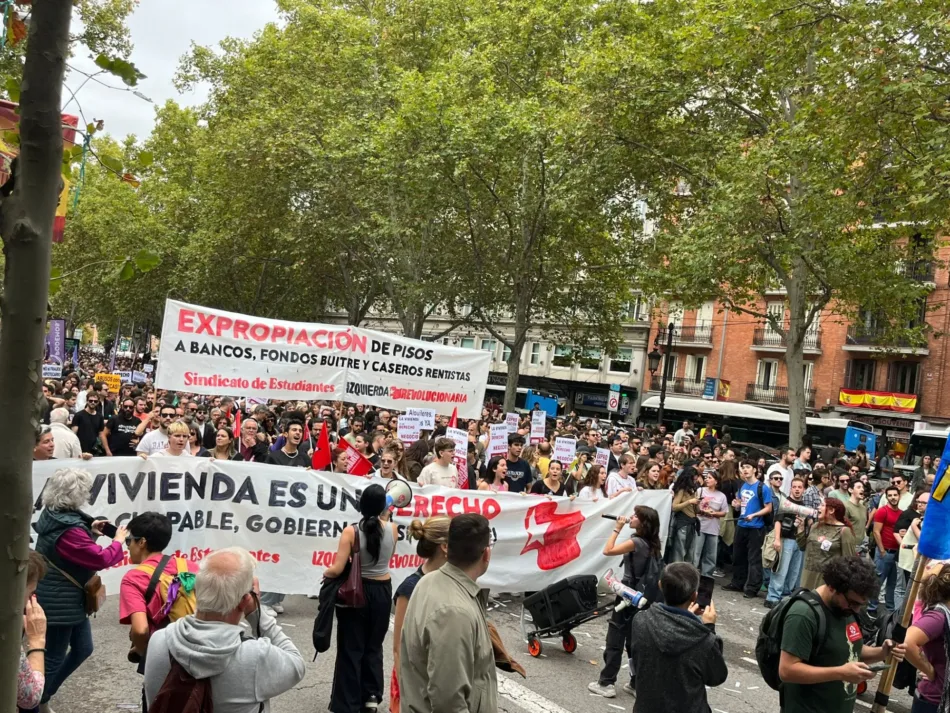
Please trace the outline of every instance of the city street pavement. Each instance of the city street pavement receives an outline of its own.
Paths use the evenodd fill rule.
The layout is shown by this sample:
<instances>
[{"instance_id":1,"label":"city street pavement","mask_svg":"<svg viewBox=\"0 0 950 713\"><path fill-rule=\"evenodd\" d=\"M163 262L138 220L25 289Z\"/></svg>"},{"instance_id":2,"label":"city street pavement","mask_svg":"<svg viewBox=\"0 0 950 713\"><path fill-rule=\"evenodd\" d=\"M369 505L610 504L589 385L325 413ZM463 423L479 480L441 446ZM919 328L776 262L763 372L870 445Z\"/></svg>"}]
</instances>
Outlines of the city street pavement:
<instances>
[{"instance_id":1,"label":"city street pavement","mask_svg":"<svg viewBox=\"0 0 950 713\"><path fill-rule=\"evenodd\" d=\"M620 689L626 669L622 669L615 699L604 699L588 693L586 684L596 679L602 663L602 654L607 618L596 619L575 630L579 648L573 655L564 652L559 638L545 640L541 657L534 659L527 652L520 630L520 596L499 594L489 615L498 627L511 654L527 669L526 680L514 674L499 674L499 710L514 713L611 713L632 710L633 698ZM126 660L128 629L118 624L118 599L112 595L92 623L95 653L66 683L52 702L57 713L101 713L120 710L139 710L141 679ZM709 703L715 713L777 713L779 696L762 681L754 659L754 646L758 627L765 610L762 597L751 602L734 593L716 589L715 598L719 619L717 630L722 637L729 670L728 680L720 687L709 690ZM304 680L293 690L275 700L271 710L281 713L312 713L327 709L333 674L334 648L313 661L313 650L310 639L317 602L302 596L291 596L284 602L286 612L278 619L304 655L308 667ZM904 691L893 696L888 710L898 713L909 713L910 700ZM871 691L860 698L854 711L868 711L878 679L872 679ZM388 684L392 662L391 638L387 638L385 653L385 678ZM388 696L380 711L388 710Z\"/></svg>"}]
</instances>

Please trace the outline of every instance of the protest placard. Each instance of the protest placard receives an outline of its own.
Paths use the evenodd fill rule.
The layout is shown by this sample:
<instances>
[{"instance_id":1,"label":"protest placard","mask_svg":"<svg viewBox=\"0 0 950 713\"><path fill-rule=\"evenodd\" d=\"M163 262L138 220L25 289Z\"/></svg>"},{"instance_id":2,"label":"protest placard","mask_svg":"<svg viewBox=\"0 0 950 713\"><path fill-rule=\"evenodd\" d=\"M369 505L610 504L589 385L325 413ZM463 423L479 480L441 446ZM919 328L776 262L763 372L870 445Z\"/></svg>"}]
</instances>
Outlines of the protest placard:
<instances>
[{"instance_id":1,"label":"protest placard","mask_svg":"<svg viewBox=\"0 0 950 713\"><path fill-rule=\"evenodd\" d=\"M553 459L559 461L563 464L569 464L574 460L576 449L576 439L564 437L558 437L555 439Z\"/></svg>"},{"instance_id":2,"label":"protest placard","mask_svg":"<svg viewBox=\"0 0 950 713\"><path fill-rule=\"evenodd\" d=\"M600 465L605 468L608 466L610 453L609 449L597 447L594 462L595 464Z\"/></svg>"},{"instance_id":3,"label":"protest placard","mask_svg":"<svg viewBox=\"0 0 950 713\"><path fill-rule=\"evenodd\" d=\"M94 381L98 381L105 382L109 388L109 392L117 394L121 387L121 377L119 374L105 373L96 373L94 377Z\"/></svg>"},{"instance_id":4,"label":"protest placard","mask_svg":"<svg viewBox=\"0 0 950 713\"><path fill-rule=\"evenodd\" d=\"M406 414L398 416L397 425L397 435L400 441L406 444L413 443L419 440L420 436L422 419L418 416Z\"/></svg>"},{"instance_id":5,"label":"protest placard","mask_svg":"<svg viewBox=\"0 0 950 713\"><path fill-rule=\"evenodd\" d=\"M520 419L518 413L513 412L506 414L506 419L505 423L507 427L509 433L517 432L518 428Z\"/></svg>"},{"instance_id":6,"label":"protest placard","mask_svg":"<svg viewBox=\"0 0 950 713\"><path fill-rule=\"evenodd\" d=\"M408 408L405 413L410 416L417 416L420 420L420 430L434 430L435 426L435 420L436 412L434 409L414 408Z\"/></svg>"},{"instance_id":7,"label":"protest placard","mask_svg":"<svg viewBox=\"0 0 950 713\"><path fill-rule=\"evenodd\" d=\"M130 383L132 380L132 371L117 371L113 373L115 373L119 376L122 383Z\"/></svg>"},{"instance_id":8,"label":"protest placard","mask_svg":"<svg viewBox=\"0 0 950 713\"><path fill-rule=\"evenodd\" d=\"M500 424L491 424L489 428L489 441L488 454L489 458L495 456L505 455L508 450L508 430L506 424L502 423Z\"/></svg>"},{"instance_id":9,"label":"protest placard","mask_svg":"<svg viewBox=\"0 0 950 713\"><path fill-rule=\"evenodd\" d=\"M144 372L133 370L131 373L131 379L132 383L138 384L145 383L147 379L148 375Z\"/></svg>"},{"instance_id":10,"label":"protest placard","mask_svg":"<svg viewBox=\"0 0 950 713\"><path fill-rule=\"evenodd\" d=\"M531 418L530 443L535 444L543 441L546 433L546 413L543 411L532 411Z\"/></svg>"},{"instance_id":11,"label":"protest placard","mask_svg":"<svg viewBox=\"0 0 950 713\"><path fill-rule=\"evenodd\" d=\"M45 379L49 378L58 379L62 377L62 365L58 364L42 364L42 377Z\"/></svg>"}]
</instances>

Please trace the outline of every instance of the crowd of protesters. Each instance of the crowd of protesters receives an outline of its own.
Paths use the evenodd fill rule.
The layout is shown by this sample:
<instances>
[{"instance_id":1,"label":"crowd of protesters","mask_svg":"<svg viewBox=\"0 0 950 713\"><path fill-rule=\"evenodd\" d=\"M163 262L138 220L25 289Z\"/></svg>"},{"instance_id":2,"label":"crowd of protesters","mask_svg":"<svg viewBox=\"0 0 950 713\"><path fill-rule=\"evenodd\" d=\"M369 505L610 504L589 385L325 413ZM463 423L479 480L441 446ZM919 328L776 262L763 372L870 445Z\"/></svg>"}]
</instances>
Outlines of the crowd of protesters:
<instances>
[{"instance_id":1,"label":"crowd of protesters","mask_svg":"<svg viewBox=\"0 0 950 713\"><path fill-rule=\"evenodd\" d=\"M610 554L637 557L664 552L665 584L680 610L691 613L699 574L730 579L723 587L771 607L803 587L821 594L832 611L844 577L855 579L872 615L881 608L870 578L883 583L883 607L894 612L904 597L937 463L924 462L916 488L890 466L887 486L873 493L869 460L863 450L847 455L841 447L786 449L775 463L749 458L732 443L728 427L683 425L672 434L663 426L633 429L568 415L548 419L544 438L531 443L531 415L523 413L502 454L490 454L489 426L505 419L500 406L487 404L480 419L457 422L468 434L467 479L460 479L445 414L414 443L400 441L397 411L332 402L265 402L162 391L149 383L122 385L118 394L88 375L106 369L94 354L83 370L43 383L43 426L37 431L35 460L139 455L205 457L308 468L323 433L333 449L326 471L347 472L351 448L371 464L373 476L416 483L581 500L611 499L633 491L667 489L672 493L669 532L664 543L649 541L649 525L623 545L610 544ZM194 575L195 613L178 621L161 620L146 596L148 577L132 577L137 596L123 596L123 623L130 624L135 653L161 649L160 663L144 672L143 707L158 697L169 671L167 663L214 639L238 661L208 659L186 667L195 678L234 675L244 693L225 710L257 710L257 705L297 684L304 673L299 653L279 627L283 595L260 590L245 552L231 548L203 561L201 568L161 558L169 539L155 513L152 524L133 521L111 534L109 546L98 546L104 525L81 512L92 482L84 471L68 468L58 472L43 494L44 510L37 525L39 559L29 571L39 584L27 612L23 710L38 704L44 713L60 685L93 651L81 583L123 558L123 544L155 573ZM455 614L477 589L474 583L490 559L490 543L482 543L482 523L465 520L414 522L410 528L426 565L393 592L388 565L396 539L380 486L363 491L360 525L343 531L335 564L327 570L327 580L339 579L351 557L361 560L366 608L357 613L338 610L338 649L330 710L344 712L378 707L385 693L382 650L393 602L396 610L395 669L390 678L390 709L421 696L417 687L425 682L434 698L412 709L433 711L439 695L451 708L463 694L445 682L466 674L486 691L486 699L468 709L494 711L488 664L459 661L425 643L428 628L470 630L474 616L478 659L491 653L491 638L483 632L475 609L458 621L442 620L418 601L459 599ZM611 698L624 647L632 666L635 658L629 617L605 652L606 668L590 691ZM566 463L552 458L556 437L576 438L575 456ZM271 648L247 648L237 632L248 620ZM927 644L938 638L935 624L916 638L918 662L926 660ZM445 679L434 683L424 661L438 655ZM45 609L45 646L37 646L37 620ZM946 598L935 583L927 611ZM705 641L697 628L677 645ZM712 627L714 611L689 622ZM676 623L683 612L668 612L660 627ZM468 541L452 546L455 523ZM40 649L45 656L45 675L33 664ZM640 630L641 637L662 639L662 631ZM857 574L841 561L864 561ZM703 684L720 684L718 668ZM624 690L640 693L634 676ZM422 576L437 570L447 576L437 579ZM259 671L253 686L245 672ZM933 699L933 686L919 691ZM661 695L654 687L643 699Z\"/></svg>"}]
</instances>

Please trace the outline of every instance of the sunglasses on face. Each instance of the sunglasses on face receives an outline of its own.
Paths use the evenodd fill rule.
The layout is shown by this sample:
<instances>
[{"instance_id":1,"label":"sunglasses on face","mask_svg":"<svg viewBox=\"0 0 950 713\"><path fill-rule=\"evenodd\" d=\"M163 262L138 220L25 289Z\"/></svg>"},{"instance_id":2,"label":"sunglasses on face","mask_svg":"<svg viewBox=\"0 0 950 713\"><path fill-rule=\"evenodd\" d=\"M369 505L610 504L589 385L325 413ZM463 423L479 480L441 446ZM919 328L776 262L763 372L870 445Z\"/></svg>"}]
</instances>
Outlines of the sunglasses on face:
<instances>
[{"instance_id":1,"label":"sunglasses on face","mask_svg":"<svg viewBox=\"0 0 950 713\"><path fill-rule=\"evenodd\" d=\"M785 479L784 478L783 476L773 476L772 475L771 480L781 482Z\"/></svg>"},{"instance_id":2,"label":"sunglasses on face","mask_svg":"<svg viewBox=\"0 0 950 713\"><path fill-rule=\"evenodd\" d=\"M394 464L395 461L391 459L381 459L381 464Z\"/></svg>"},{"instance_id":3,"label":"sunglasses on face","mask_svg":"<svg viewBox=\"0 0 950 713\"><path fill-rule=\"evenodd\" d=\"M163 418L173 418L177 415L174 413L162 413L161 416Z\"/></svg>"}]
</instances>

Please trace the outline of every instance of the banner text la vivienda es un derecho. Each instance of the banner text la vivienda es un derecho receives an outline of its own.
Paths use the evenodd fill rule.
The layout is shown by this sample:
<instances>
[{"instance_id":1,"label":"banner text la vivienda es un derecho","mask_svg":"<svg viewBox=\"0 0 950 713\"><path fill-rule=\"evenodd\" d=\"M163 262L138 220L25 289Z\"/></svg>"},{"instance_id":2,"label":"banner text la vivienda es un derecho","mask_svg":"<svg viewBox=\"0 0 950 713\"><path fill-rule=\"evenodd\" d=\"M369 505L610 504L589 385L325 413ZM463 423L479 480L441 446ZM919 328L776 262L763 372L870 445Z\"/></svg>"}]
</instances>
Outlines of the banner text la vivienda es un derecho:
<instances>
[{"instance_id":1,"label":"banner text la vivienda es un derecho","mask_svg":"<svg viewBox=\"0 0 950 713\"><path fill-rule=\"evenodd\" d=\"M168 515L173 524L173 537L166 551L198 561L215 549L236 545L248 549L258 561L257 572L264 590L285 593L318 594L324 569L333 562L342 528L359 522L358 500L363 489L375 481L383 485L388 481L281 466L194 458L155 457L145 460L133 456L89 461L53 460L33 463L34 523L40 514L43 487L53 472L64 467L87 468L95 480L86 513L124 526L137 512L156 511ZM613 500L581 501L564 498L411 485L414 495L411 505L394 513L400 536L390 565L395 586L422 565L414 542L406 539L406 529L414 518L475 512L488 518L496 538L490 568L479 584L499 592L535 591L571 575L604 573L609 567L619 567L619 559L606 557L601 552L615 522L600 515L632 515L635 504L651 506L660 514L662 542L668 532L672 494L666 490L626 494ZM121 577L132 566L126 561L101 573L110 593L117 593Z\"/></svg>"}]
</instances>

